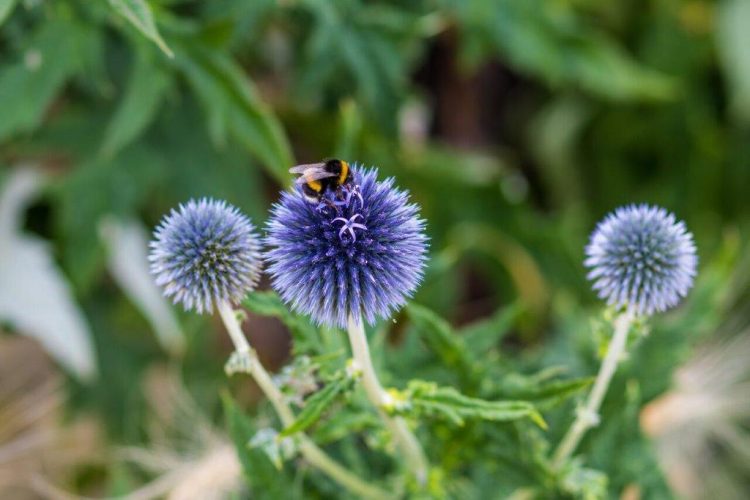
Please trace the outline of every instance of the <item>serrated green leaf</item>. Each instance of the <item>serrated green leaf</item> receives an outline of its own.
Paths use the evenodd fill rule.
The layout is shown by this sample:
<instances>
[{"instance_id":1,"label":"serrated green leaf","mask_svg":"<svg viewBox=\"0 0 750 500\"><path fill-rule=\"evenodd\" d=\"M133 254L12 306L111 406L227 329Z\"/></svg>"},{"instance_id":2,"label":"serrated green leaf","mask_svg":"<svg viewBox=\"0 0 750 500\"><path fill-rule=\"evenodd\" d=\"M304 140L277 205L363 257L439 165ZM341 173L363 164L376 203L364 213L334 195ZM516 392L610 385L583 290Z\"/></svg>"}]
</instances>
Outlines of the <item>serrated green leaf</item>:
<instances>
[{"instance_id":1,"label":"serrated green leaf","mask_svg":"<svg viewBox=\"0 0 750 500\"><path fill-rule=\"evenodd\" d=\"M325 387L314 394L305 401L305 405L303 409L296 418L295 422L282 431L280 437L288 437L298 432L302 432L317 422L325 411L335 402L338 397L346 391L351 388L354 380L342 373L338 377L330 381Z\"/></svg>"},{"instance_id":2,"label":"serrated green leaf","mask_svg":"<svg viewBox=\"0 0 750 500\"><path fill-rule=\"evenodd\" d=\"M159 109L159 105L170 85L171 81L170 76L161 65L155 63L147 51L140 51L137 55L127 87L115 114L108 126L103 143L102 150L104 154L110 155L114 154L138 137L154 119Z\"/></svg>"},{"instance_id":3,"label":"serrated green leaf","mask_svg":"<svg viewBox=\"0 0 750 500\"><path fill-rule=\"evenodd\" d=\"M455 389L450 387L441 387L436 384L417 380L410 382L408 390L409 400L415 409L427 412L429 414L441 414L458 425L463 425L464 419L469 418L475 418L493 421L510 421L529 417L542 427L546 426L533 405L526 401L488 401L463 395Z\"/></svg>"},{"instance_id":4,"label":"serrated green leaf","mask_svg":"<svg viewBox=\"0 0 750 500\"><path fill-rule=\"evenodd\" d=\"M114 10L124 17L147 38L153 42L169 57L175 57L172 51L167 45L159 33L155 23L153 14L146 0L108 0Z\"/></svg>"},{"instance_id":5,"label":"serrated green leaf","mask_svg":"<svg viewBox=\"0 0 750 500\"><path fill-rule=\"evenodd\" d=\"M291 149L281 124L271 110L261 100L251 81L235 61L222 51L211 50L205 46L185 41L181 46L184 52L175 59L176 63L185 76L205 110L208 118L208 128L212 139L218 147L226 143L229 133L249 151L258 157L270 175L283 185L289 184L291 178L288 173L288 168L294 163Z\"/></svg>"},{"instance_id":6,"label":"serrated green leaf","mask_svg":"<svg viewBox=\"0 0 750 500\"><path fill-rule=\"evenodd\" d=\"M19 0L0 0L0 27L12 12L18 1Z\"/></svg>"},{"instance_id":7,"label":"serrated green leaf","mask_svg":"<svg viewBox=\"0 0 750 500\"><path fill-rule=\"evenodd\" d=\"M517 374L510 374L502 379L498 385L488 391L495 397L518 399L533 401L552 400L556 401L567 398L588 387L594 380L590 377L584 377L561 380L539 380L534 377L528 377Z\"/></svg>"}]
</instances>

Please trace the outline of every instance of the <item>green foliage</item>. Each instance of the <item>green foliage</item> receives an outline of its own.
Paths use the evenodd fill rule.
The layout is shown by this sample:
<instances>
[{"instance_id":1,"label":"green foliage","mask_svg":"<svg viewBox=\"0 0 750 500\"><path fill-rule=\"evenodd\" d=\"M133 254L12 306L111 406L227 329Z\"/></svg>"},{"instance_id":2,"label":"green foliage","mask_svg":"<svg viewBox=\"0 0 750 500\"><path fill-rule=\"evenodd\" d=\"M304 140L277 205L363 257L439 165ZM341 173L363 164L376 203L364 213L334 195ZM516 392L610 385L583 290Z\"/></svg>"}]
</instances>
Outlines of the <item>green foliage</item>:
<instances>
[{"instance_id":1,"label":"green foliage","mask_svg":"<svg viewBox=\"0 0 750 500\"><path fill-rule=\"evenodd\" d=\"M108 155L114 155L130 143L138 138L153 121L156 117L160 104L171 84L170 75L157 63L153 54L149 50L141 49L136 54L136 59L133 66L125 93L108 127L103 140L102 152Z\"/></svg>"},{"instance_id":2,"label":"green foliage","mask_svg":"<svg viewBox=\"0 0 750 500\"><path fill-rule=\"evenodd\" d=\"M478 418L486 420L504 422L526 417L530 418L542 427L547 427L541 417L530 403L522 401L486 401L481 399L464 396L453 388L447 387L440 387L435 384L417 380L412 380L409 385L407 392L409 401L418 414L423 413L427 415L442 415L458 426L464 425L465 418Z\"/></svg>"},{"instance_id":3,"label":"green foliage","mask_svg":"<svg viewBox=\"0 0 750 500\"><path fill-rule=\"evenodd\" d=\"M264 452L258 448L250 446L250 442L257 431L253 421L238 407L236 402L232 400L230 396L226 395L223 398L223 405L228 431L236 447L242 466L245 478L251 491L260 498L278 498L288 495L295 497L301 494L295 482L289 478L287 472L278 469Z\"/></svg>"},{"instance_id":4,"label":"green foliage","mask_svg":"<svg viewBox=\"0 0 750 500\"><path fill-rule=\"evenodd\" d=\"M327 381L326 385L319 391L305 401L304 407L293 424L284 429L280 436L287 437L299 432L303 432L318 421L322 415L339 397L353 386L354 380L342 372L331 380Z\"/></svg>"},{"instance_id":5,"label":"green foliage","mask_svg":"<svg viewBox=\"0 0 750 500\"><path fill-rule=\"evenodd\" d=\"M660 457L664 445L640 426L645 407L673 391L675 371L694 355L696 345L718 333L729 336L747 326L750 272L740 256L748 254L750 164L750 68L747 0L632 3L540 0L471 0L407 1L321 0L275 1L78 0L32 1L0 0L0 163L11 168L33 163L49 183L25 215L21 230L45 241L91 329L101 376L89 386L69 380L65 426L83 416L101 420L106 447L162 445L145 431L154 423L145 385L165 365L180 376L199 407L235 445L249 494L255 498L348 498L347 493L296 455L285 458L282 447L305 434L355 474L401 496L460 498L621 498L626 488L646 498L674 498L674 474ZM208 318L182 314L187 350L180 360L161 350L147 322L110 277L100 234L101 220L113 214L154 226L167 211L192 197L211 196L234 203L262 228L279 191L290 184L289 166L334 155L380 168L381 177L393 176L421 207L431 244L429 267L416 297L396 317L367 328L377 372L397 403L389 410L404 416L424 447L432 468L426 490L407 481L386 428L346 370L349 352L345 334L291 313L265 281L243 301L250 337L267 367L288 366L292 380L282 387L298 420L282 430L270 405L260 400L245 377L224 378L221 369L229 353L222 327ZM631 202L657 203L675 212L695 234L702 265L696 287L680 308L655 318L631 342L601 409L601 424L589 431L569 464L553 471L548 460L589 389L612 329L585 277L582 249L595 222L614 207ZM133 488L157 473L106 461L110 448L102 449L83 475L63 478L84 497ZM747 484L747 469L742 463L731 470ZM710 489L703 496L725 497Z\"/></svg>"},{"instance_id":6,"label":"green foliage","mask_svg":"<svg viewBox=\"0 0 750 500\"><path fill-rule=\"evenodd\" d=\"M155 23L152 11L146 0L108 0L113 9L126 19L139 31L147 38L157 45L168 57L173 57L173 53L164 41L158 31Z\"/></svg>"},{"instance_id":7,"label":"green foliage","mask_svg":"<svg viewBox=\"0 0 750 500\"><path fill-rule=\"evenodd\" d=\"M5 116L0 125L0 140L4 140L15 135L32 131L41 124L48 107L69 78L83 69L81 56L86 46L95 42L93 32L85 26L72 22L53 20L40 26L25 41L26 58L9 65L3 65L0 75L0 105L5 111Z\"/></svg>"},{"instance_id":8,"label":"green foliage","mask_svg":"<svg viewBox=\"0 0 750 500\"><path fill-rule=\"evenodd\" d=\"M0 0L0 26L5 21L17 4L17 0Z\"/></svg>"}]
</instances>

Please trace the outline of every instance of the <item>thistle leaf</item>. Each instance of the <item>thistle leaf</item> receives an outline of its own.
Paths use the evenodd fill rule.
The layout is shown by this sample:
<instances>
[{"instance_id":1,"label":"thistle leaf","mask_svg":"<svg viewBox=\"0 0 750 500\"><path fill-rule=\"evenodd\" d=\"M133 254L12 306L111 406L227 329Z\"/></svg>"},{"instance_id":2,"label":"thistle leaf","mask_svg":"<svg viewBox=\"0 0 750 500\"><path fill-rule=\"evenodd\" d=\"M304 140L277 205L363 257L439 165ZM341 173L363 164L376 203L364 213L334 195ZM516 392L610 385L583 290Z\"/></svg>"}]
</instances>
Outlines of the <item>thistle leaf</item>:
<instances>
[{"instance_id":1,"label":"thistle leaf","mask_svg":"<svg viewBox=\"0 0 750 500\"><path fill-rule=\"evenodd\" d=\"M416 380L410 383L408 391L410 395L409 399L415 409L433 415L442 415L458 425L463 425L465 419L472 418L494 421L510 421L525 418L530 418L541 427L546 427L534 405L525 401L490 401L466 396L451 387L441 387L433 383Z\"/></svg>"},{"instance_id":2,"label":"thistle leaf","mask_svg":"<svg viewBox=\"0 0 750 500\"><path fill-rule=\"evenodd\" d=\"M338 377L332 380L322 389L307 399L303 410L298 416L294 423L282 431L280 437L288 437L298 432L302 432L317 422L325 411L335 402L337 398L353 386L353 379L341 373Z\"/></svg>"},{"instance_id":3,"label":"thistle leaf","mask_svg":"<svg viewBox=\"0 0 750 500\"><path fill-rule=\"evenodd\" d=\"M147 38L153 42L169 57L174 57L173 53L162 38L157 29L151 9L145 0L108 0L114 10L124 17Z\"/></svg>"}]
</instances>

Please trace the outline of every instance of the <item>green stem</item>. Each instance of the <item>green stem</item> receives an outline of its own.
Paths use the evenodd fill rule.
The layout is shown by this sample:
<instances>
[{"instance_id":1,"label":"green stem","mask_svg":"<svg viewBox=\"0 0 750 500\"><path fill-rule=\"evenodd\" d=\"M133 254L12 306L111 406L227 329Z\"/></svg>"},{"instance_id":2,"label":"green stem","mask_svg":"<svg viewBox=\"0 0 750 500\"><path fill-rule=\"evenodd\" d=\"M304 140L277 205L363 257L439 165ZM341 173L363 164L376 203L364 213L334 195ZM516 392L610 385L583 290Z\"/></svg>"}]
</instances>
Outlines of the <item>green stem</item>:
<instances>
[{"instance_id":1,"label":"green stem","mask_svg":"<svg viewBox=\"0 0 750 500\"><path fill-rule=\"evenodd\" d=\"M371 358L362 320L357 321L350 315L348 319L348 333L354 359L358 367L362 372L362 384L368 398L378 411L379 415L391 432L395 441L402 451L409 467L421 485L426 483L428 470L428 464L423 452L421 446L403 418L390 416L384 410L384 406L388 404L391 398L382 387L377 377Z\"/></svg>"},{"instance_id":2,"label":"green stem","mask_svg":"<svg viewBox=\"0 0 750 500\"><path fill-rule=\"evenodd\" d=\"M236 313L229 303L223 302L217 306L220 315L236 349L234 362L241 366L241 370L251 375L271 403L285 428L289 426L296 420L294 414L284 399L283 395L261 363L255 351L248 343L241 329ZM393 498L393 496L382 490L365 482L332 459L311 440L304 433L298 434L300 452L311 465L320 470L351 492L364 498L378 499Z\"/></svg>"},{"instance_id":3,"label":"green stem","mask_svg":"<svg viewBox=\"0 0 750 500\"><path fill-rule=\"evenodd\" d=\"M603 361L586 405L578 410L576 419L560 443L553 457L552 465L553 469L559 469L573 453L588 429L599 424L599 409L615 372L619 361L625 351L628 333L634 317L630 311L626 310L614 320L614 334L610 343L605 357Z\"/></svg>"}]
</instances>

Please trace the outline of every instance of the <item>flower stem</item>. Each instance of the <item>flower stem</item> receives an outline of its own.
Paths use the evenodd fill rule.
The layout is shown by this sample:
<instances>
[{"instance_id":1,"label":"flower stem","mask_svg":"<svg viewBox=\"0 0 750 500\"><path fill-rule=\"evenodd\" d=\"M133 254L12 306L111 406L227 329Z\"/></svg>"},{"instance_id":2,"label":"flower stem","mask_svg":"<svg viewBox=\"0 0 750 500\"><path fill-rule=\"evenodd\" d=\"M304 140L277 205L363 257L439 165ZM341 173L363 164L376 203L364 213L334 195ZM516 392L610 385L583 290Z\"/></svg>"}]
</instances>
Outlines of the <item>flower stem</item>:
<instances>
[{"instance_id":1,"label":"flower stem","mask_svg":"<svg viewBox=\"0 0 750 500\"><path fill-rule=\"evenodd\" d=\"M397 445L401 448L408 466L411 470L420 484L426 484L428 469L428 464L420 444L402 417L392 417L385 412L384 406L390 401L390 397L382 387L378 379L373 366L363 325L361 320L356 320L350 315L348 319L348 333L354 359L357 364L358 368L362 370L362 383L369 400L376 408L381 418L390 430Z\"/></svg>"},{"instance_id":2,"label":"flower stem","mask_svg":"<svg viewBox=\"0 0 750 500\"><path fill-rule=\"evenodd\" d=\"M283 395L261 363L254 349L250 346L241 329L236 313L229 303L223 302L217 306L220 315L231 338L236 350L230 363L234 363L233 369L249 373L254 379L274 408L284 426L288 427L295 421L295 417L291 409L285 401ZM298 436L299 449L302 454L311 465L320 470L351 492L364 498L381 499L394 497L382 490L365 482L332 459L302 432Z\"/></svg>"},{"instance_id":3,"label":"flower stem","mask_svg":"<svg viewBox=\"0 0 750 500\"><path fill-rule=\"evenodd\" d=\"M586 406L578 410L576 419L560 443L554 455L552 463L553 469L559 469L572 454L588 429L599 424L598 411L617 367L618 362L625 351L628 334L633 318L633 314L627 310L614 320L614 334L608 347L607 352L595 381L594 386L588 398Z\"/></svg>"}]
</instances>

